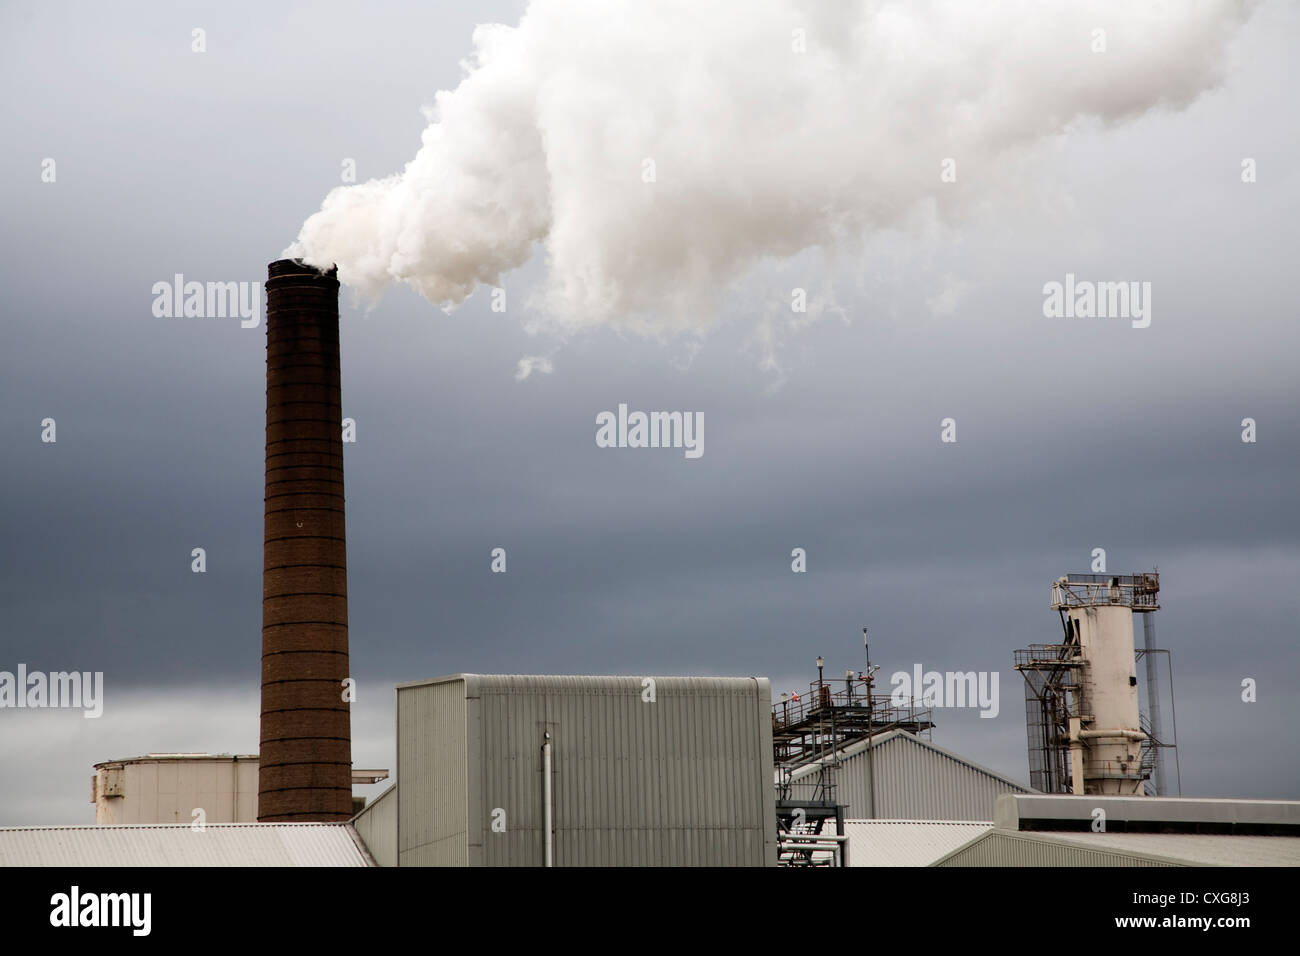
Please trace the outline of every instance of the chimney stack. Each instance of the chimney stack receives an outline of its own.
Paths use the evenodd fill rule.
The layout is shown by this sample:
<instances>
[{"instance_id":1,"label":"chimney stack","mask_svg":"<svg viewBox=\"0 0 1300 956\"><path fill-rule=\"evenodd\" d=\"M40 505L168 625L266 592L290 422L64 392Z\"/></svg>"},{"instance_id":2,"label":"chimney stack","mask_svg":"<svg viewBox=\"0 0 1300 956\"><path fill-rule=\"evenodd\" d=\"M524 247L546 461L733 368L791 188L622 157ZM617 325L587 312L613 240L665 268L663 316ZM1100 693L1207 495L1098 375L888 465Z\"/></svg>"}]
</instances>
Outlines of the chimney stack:
<instances>
[{"instance_id":1,"label":"chimney stack","mask_svg":"<svg viewBox=\"0 0 1300 956\"><path fill-rule=\"evenodd\" d=\"M349 676L337 269L321 272L295 259L270 262L266 286L267 388L261 715L258 822L344 821L352 817L350 705L342 700L344 679Z\"/></svg>"}]
</instances>

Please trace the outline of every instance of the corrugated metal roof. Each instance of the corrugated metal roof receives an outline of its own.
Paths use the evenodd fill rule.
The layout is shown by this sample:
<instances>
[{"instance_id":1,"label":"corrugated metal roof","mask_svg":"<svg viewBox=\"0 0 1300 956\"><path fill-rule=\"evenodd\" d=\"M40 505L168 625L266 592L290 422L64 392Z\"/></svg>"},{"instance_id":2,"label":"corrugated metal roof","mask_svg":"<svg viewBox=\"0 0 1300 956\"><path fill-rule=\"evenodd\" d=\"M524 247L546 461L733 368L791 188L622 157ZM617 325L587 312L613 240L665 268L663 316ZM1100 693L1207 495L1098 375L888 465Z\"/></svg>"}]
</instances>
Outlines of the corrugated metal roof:
<instances>
[{"instance_id":1,"label":"corrugated metal roof","mask_svg":"<svg viewBox=\"0 0 1300 956\"><path fill-rule=\"evenodd\" d=\"M74 826L0 828L0 866L208 866L306 866L337 867L370 865L347 824L248 824L209 824L203 831L194 831L189 824L159 825Z\"/></svg>"},{"instance_id":2,"label":"corrugated metal roof","mask_svg":"<svg viewBox=\"0 0 1300 956\"><path fill-rule=\"evenodd\" d=\"M1258 835L1300 836L1300 801L1285 800L1089 795L1008 795L998 799L993 818L998 828L1069 832L1067 821L1090 824L1098 807L1104 808L1107 822L1126 821L1126 827L1109 827L1110 831L1140 832L1148 830L1210 834L1236 832ZM1160 823L1159 828L1132 826L1136 823ZM1037 825L1026 826L1025 821L1035 821ZM1049 821L1059 821L1062 825L1052 826Z\"/></svg>"},{"instance_id":3,"label":"corrugated metal roof","mask_svg":"<svg viewBox=\"0 0 1300 956\"><path fill-rule=\"evenodd\" d=\"M1047 831L1020 832L996 828L936 862L941 866L1241 866L1300 866L1300 837L1250 836L1207 834L1095 833Z\"/></svg>"},{"instance_id":4,"label":"corrugated metal roof","mask_svg":"<svg viewBox=\"0 0 1300 956\"><path fill-rule=\"evenodd\" d=\"M986 822L895 820L845 820L845 828L849 841L848 861L851 867L887 866L906 867L923 867L928 866L991 829L993 824Z\"/></svg>"},{"instance_id":5,"label":"corrugated metal roof","mask_svg":"<svg viewBox=\"0 0 1300 956\"><path fill-rule=\"evenodd\" d=\"M1034 837L1048 837L1062 843L1090 847L1099 847L1118 852L1136 854L1155 859L1211 866L1300 866L1300 837L1285 837L1242 835L1152 833L1062 833L1050 832L1033 832Z\"/></svg>"},{"instance_id":6,"label":"corrugated metal roof","mask_svg":"<svg viewBox=\"0 0 1300 956\"><path fill-rule=\"evenodd\" d=\"M885 744L900 738L947 758L965 767L1006 784L1008 788L1018 793L1030 794L1035 793L1030 787L1009 777L915 735L901 730L895 730L875 735L870 741L864 740L845 748L838 753L838 758L842 760L867 752L868 745L877 750ZM816 772L818 763L814 762L793 772L791 778L796 779Z\"/></svg>"},{"instance_id":7,"label":"corrugated metal roof","mask_svg":"<svg viewBox=\"0 0 1300 956\"><path fill-rule=\"evenodd\" d=\"M852 819L969 820L992 820L996 798L1005 793L1024 793L1028 787L904 731L891 731L872 738L870 750L865 740L840 751L836 795L837 802L848 806ZM815 799L819 762L815 762L792 772L791 800Z\"/></svg>"}]
</instances>

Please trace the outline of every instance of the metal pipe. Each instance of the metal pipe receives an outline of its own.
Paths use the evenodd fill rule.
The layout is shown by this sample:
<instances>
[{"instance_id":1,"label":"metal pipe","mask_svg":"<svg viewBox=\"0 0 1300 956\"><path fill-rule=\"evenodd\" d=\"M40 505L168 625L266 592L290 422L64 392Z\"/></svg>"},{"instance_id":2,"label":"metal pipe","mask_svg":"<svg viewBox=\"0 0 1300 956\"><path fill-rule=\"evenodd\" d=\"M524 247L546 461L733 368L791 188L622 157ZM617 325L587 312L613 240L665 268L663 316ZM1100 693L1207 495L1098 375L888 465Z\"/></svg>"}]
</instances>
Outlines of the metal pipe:
<instances>
[{"instance_id":1,"label":"metal pipe","mask_svg":"<svg viewBox=\"0 0 1300 956\"><path fill-rule=\"evenodd\" d=\"M789 852L813 853L830 852L833 858L838 855L839 866L847 867L848 839L847 835L794 835L782 834L778 839L778 854Z\"/></svg>"},{"instance_id":2,"label":"metal pipe","mask_svg":"<svg viewBox=\"0 0 1300 956\"><path fill-rule=\"evenodd\" d=\"M1071 792L1076 795L1083 795L1086 791L1084 768L1083 743L1081 737L1081 719L1077 717L1069 717L1069 734L1071 777Z\"/></svg>"},{"instance_id":3,"label":"metal pipe","mask_svg":"<svg viewBox=\"0 0 1300 956\"><path fill-rule=\"evenodd\" d=\"M543 762L544 828L544 867L553 867L553 836L552 832L553 810L552 777L552 754L551 735L548 730L544 735L544 742L542 750Z\"/></svg>"},{"instance_id":4,"label":"metal pipe","mask_svg":"<svg viewBox=\"0 0 1300 956\"><path fill-rule=\"evenodd\" d=\"M868 733L866 750L868 775L868 816L871 820L876 818L875 797L875 785L873 743L873 731L874 701L871 691L872 687L872 674L867 635L867 628L863 627L864 648L867 664L866 680L867 728Z\"/></svg>"},{"instance_id":5,"label":"metal pipe","mask_svg":"<svg viewBox=\"0 0 1300 956\"><path fill-rule=\"evenodd\" d=\"M1164 768L1165 763L1161 753L1162 747L1165 742L1163 730L1158 683L1158 667L1155 657L1155 644L1153 612L1147 612L1142 615L1144 643L1146 654L1147 702L1150 718L1151 735L1157 745L1153 748L1154 764L1153 773L1156 796L1167 796Z\"/></svg>"},{"instance_id":6,"label":"metal pipe","mask_svg":"<svg viewBox=\"0 0 1300 956\"><path fill-rule=\"evenodd\" d=\"M1166 651L1169 672L1171 704L1171 713L1176 770L1178 786L1178 795L1181 796L1181 769L1177 746L1176 707L1172 669L1172 651Z\"/></svg>"},{"instance_id":7,"label":"metal pipe","mask_svg":"<svg viewBox=\"0 0 1300 956\"><path fill-rule=\"evenodd\" d=\"M848 844L844 813L844 808L841 804L836 806L836 821L837 835L843 839L840 842L840 867L848 867Z\"/></svg>"},{"instance_id":8,"label":"metal pipe","mask_svg":"<svg viewBox=\"0 0 1300 956\"><path fill-rule=\"evenodd\" d=\"M1142 731L1122 729L1110 729L1108 730L1083 730L1078 733L1079 739L1114 738L1119 738L1138 741L1147 739L1147 735Z\"/></svg>"}]
</instances>

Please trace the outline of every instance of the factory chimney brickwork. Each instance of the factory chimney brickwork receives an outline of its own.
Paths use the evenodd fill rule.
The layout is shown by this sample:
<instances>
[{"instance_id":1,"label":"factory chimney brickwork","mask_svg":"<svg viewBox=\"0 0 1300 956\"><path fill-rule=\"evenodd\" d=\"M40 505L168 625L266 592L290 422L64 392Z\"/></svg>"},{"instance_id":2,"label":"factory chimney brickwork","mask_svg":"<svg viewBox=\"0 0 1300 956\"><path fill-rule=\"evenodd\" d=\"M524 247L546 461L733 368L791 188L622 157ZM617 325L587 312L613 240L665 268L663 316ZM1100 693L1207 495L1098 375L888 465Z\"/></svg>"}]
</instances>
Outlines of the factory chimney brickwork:
<instances>
[{"instance_id":1,"label":"factory chimney brickwork","mask_svg":"<svg viewBox=\"0 0 1300 956\"><path fill-rule=\"evenodd\" d=\"M270 263L266 285L267 389L261 712L258 820L262 822L344 821L352 816L350 717L342 683L348 675L346 564L337 269L324 273L293 259Z\"/></svg>"}]
</instances>

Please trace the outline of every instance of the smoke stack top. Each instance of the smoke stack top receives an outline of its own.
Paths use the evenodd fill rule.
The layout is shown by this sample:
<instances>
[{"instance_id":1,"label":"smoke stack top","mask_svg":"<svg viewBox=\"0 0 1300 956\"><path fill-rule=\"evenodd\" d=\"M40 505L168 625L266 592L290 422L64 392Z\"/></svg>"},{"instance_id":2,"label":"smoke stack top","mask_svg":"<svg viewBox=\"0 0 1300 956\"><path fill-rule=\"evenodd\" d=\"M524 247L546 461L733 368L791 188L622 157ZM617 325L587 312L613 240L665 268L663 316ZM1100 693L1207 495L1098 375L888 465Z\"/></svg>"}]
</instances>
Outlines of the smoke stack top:
<instances>
[{"instance_id":1,"label":"smoke stack top","mask_svg":"<svg viewBox=\"0 0 1300 956\"><path fill-rule=\"evenodd\" d=\"M318 268L296 258L286 258L271 262L268 266L268 280L296 277L310 279L333 279L337 281L337 266L333 265L326 269Z\"/></svg>"},{"instance_id":2,"label":"smoke stack top","mask_svg":"<svg viewBox=\"0 0 1300 956\"><path fill-rule=\"evenodd\" d=\"M1022 186L1009 171L1036 144L1084 118L1107 124L1136 119L1155 107L1181 108L1219 81L1228 45L1252 6L1232 0L1193 0L1159 5L1116 0L992 4L903 0L864 3L776 0L701 3L697 0L532 0L517 26L480 25L462 83L437 95L418 151L401 173L332 190L287 253L317 264L337 262L341 279L372 298L391 282L407 282L438 306L450 307L545 250L548 275L533 302L558 330L609 323L650 335L705 328L733 284L757 264L816 248L843 258L875 232L995 203Z\"/></svg>"},{"instance_id":3,"label":"smoke stack top","mask_svg":"<svg viewBox=\"0 0 1300 956\"><path fill-rule=\"evenodd\" d=\"M350 708L343 700L343 682L349 673L337 276L334 269L320 270L291 258L269 264L267 284L267 383L261 729L258 819L262 822L342 821L351 818Z\"/></svg>"}]
</instances>

